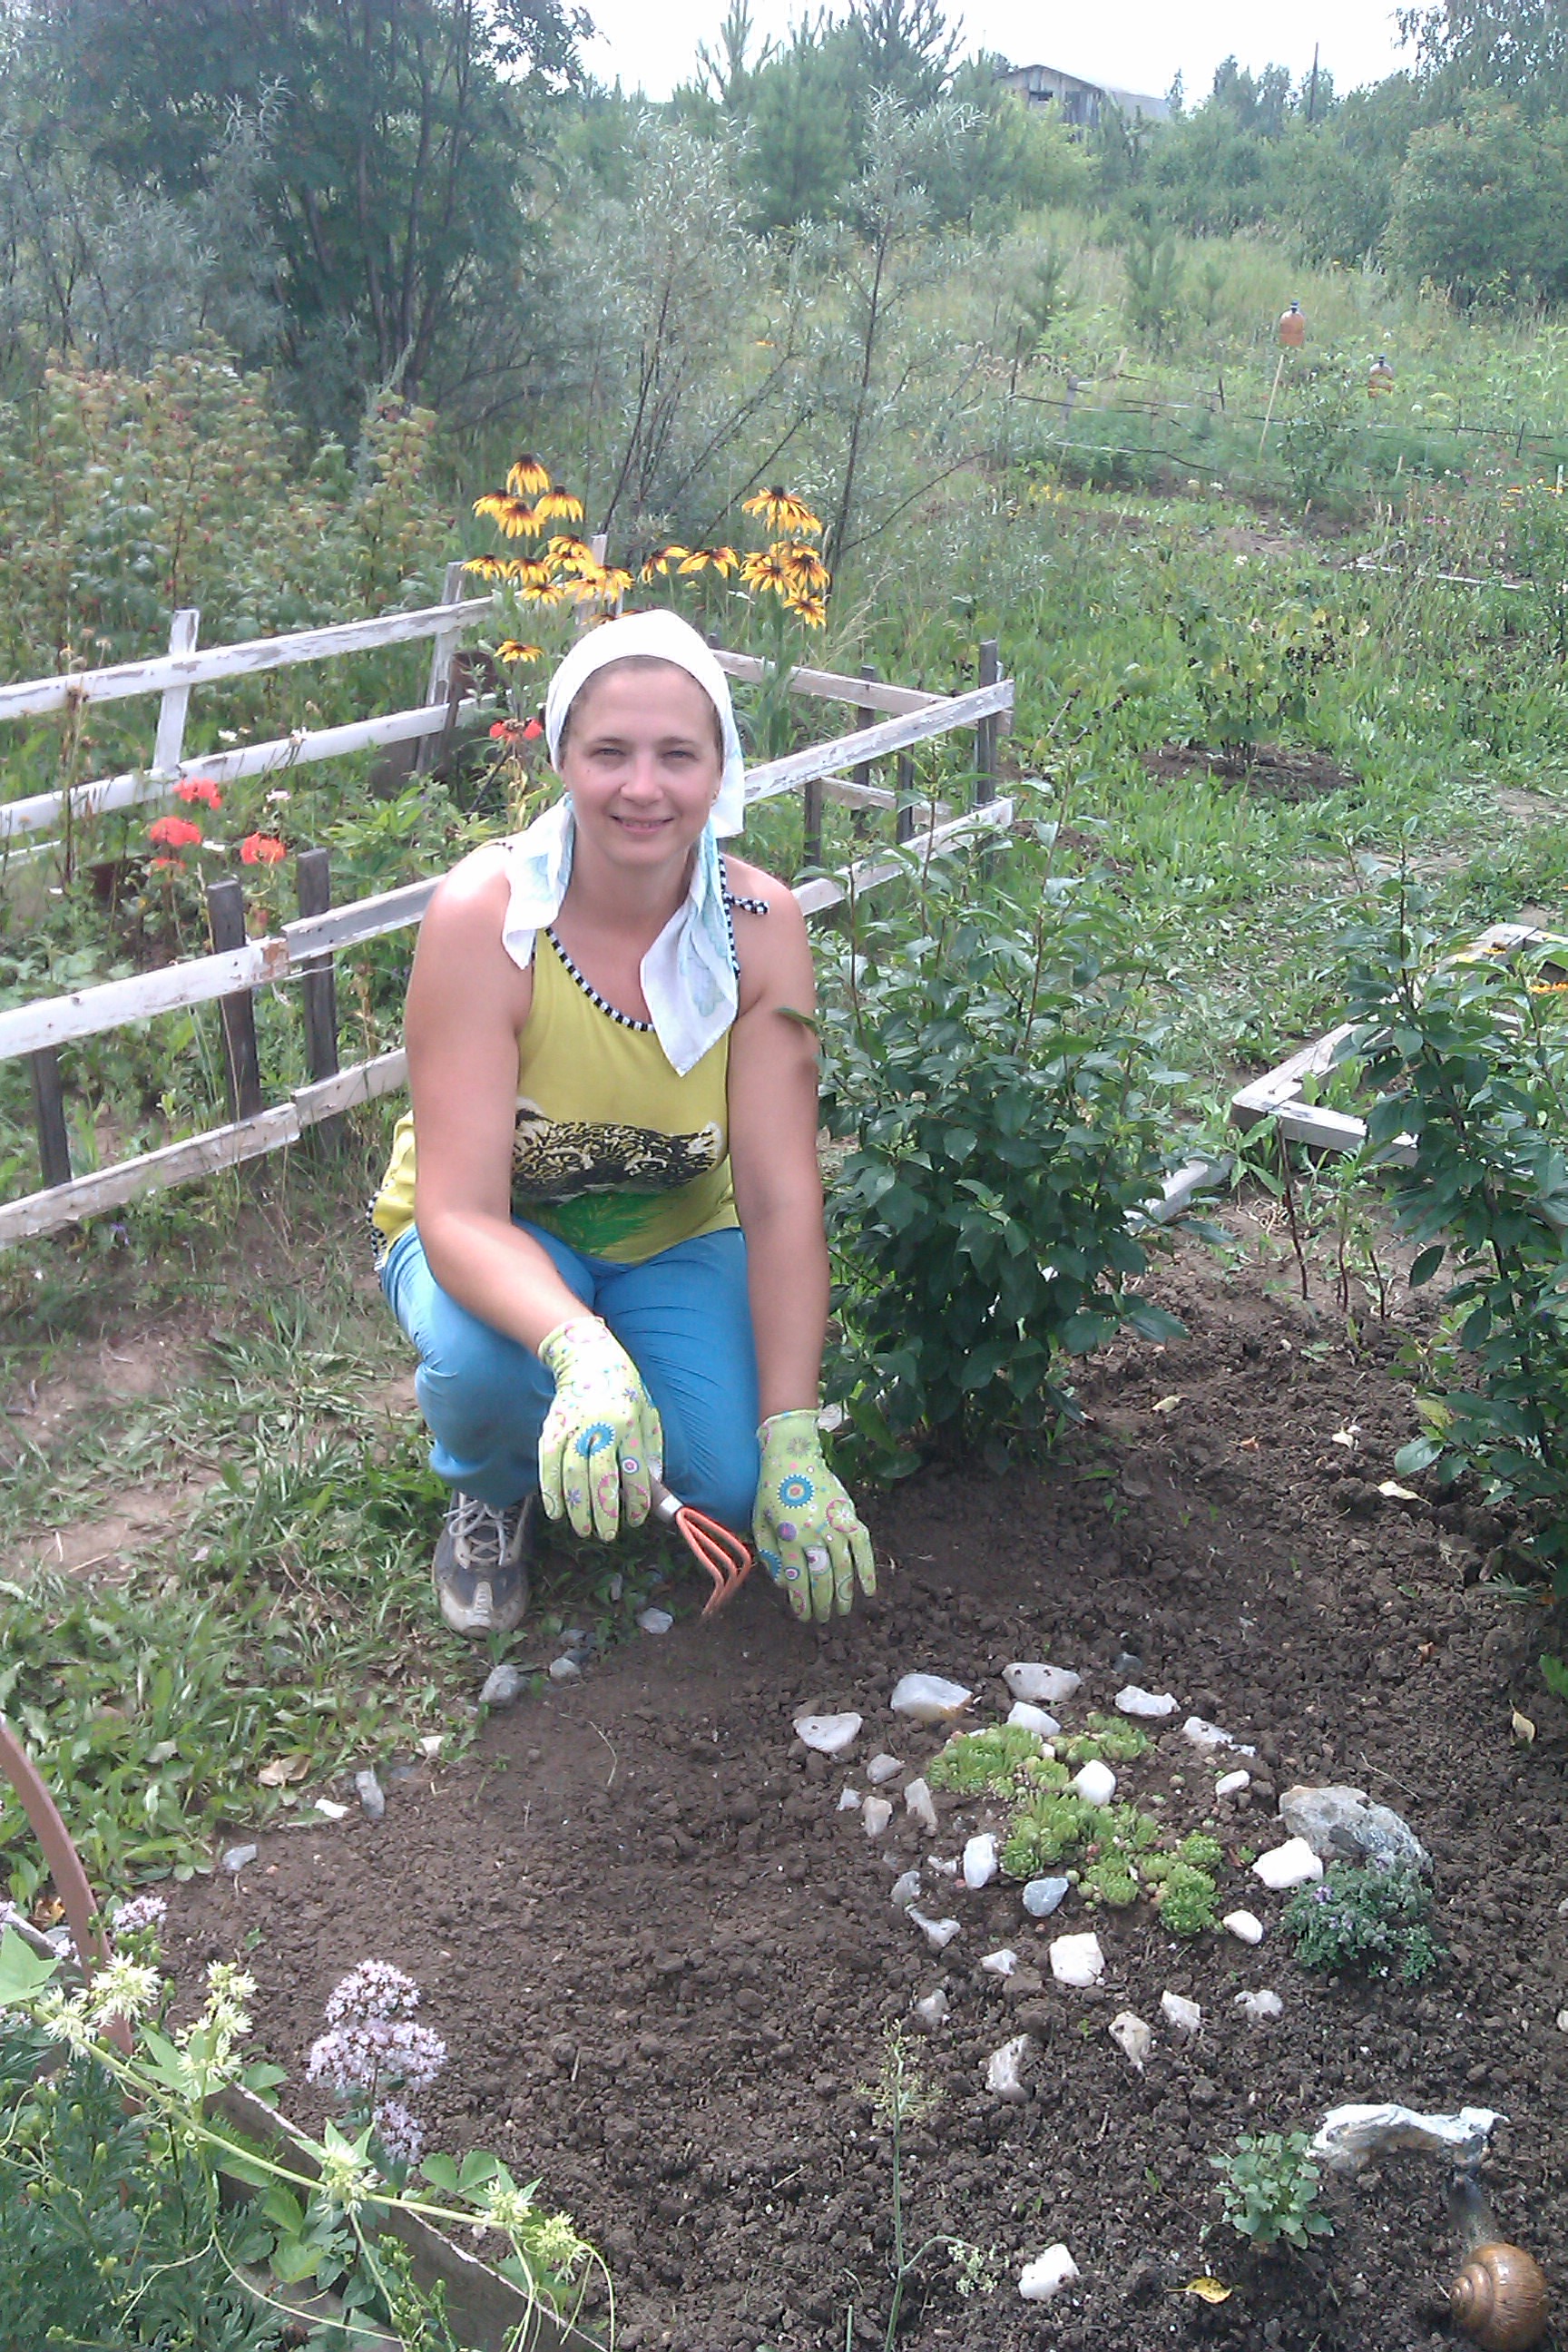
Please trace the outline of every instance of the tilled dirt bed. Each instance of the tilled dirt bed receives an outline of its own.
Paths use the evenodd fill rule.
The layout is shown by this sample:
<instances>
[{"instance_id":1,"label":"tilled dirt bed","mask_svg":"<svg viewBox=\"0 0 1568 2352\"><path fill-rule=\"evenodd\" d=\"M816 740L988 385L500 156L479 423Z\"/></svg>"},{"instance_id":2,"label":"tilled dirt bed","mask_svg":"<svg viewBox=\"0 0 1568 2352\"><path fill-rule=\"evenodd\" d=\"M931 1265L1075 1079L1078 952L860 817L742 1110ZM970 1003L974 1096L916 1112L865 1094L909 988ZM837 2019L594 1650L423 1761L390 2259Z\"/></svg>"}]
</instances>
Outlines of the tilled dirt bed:
<instances>
[{"instance_id":1,"label":"tilled dirt bed","mask_svg":"<svg viewBox=\"0 0 1568 2352\"><path fill-rule=\"evenodd\" d=\"M274 1833L245 1872L177 1895L169 1956L179 1972L242 1947L260 1985L257 2037L297 2078L335 1979L368 1955L411 1970L452 2056L425 2106L434 2146L492 2147L595 2238L616 2279L619 2345L722 2352L826 2352L884 2340L892 2229L889 2148L870 2098L890 2029L941 1984L952 2012L911 2044L936 2102L907 2136L904 2190L910 2243L948 2231L995 2254L998 2284L962 2296L951 2261L933 2255L909 2294L899 2341L921 2352L1054 2352L1193 2344L1386 2352L1456 2340L1439 2312L1456 2256L1436 2164L1411 2155L1324 2193L1336 2232L1306 2257L1256 2258L1223 2223L1209 2158L1245 2130L1312 2128L1331 2104L1367 2099L1503 2110L1485 2173L1501 2226L1568 2281L1563 2008L1568 1856L1560 1822L1565 1719L1531 1669L1551 1628L1484 1574L1499 1528L1475 1508L1379 1496L1413 1421L1387 1328L1345 1327L1195 1253L1162 1277L1190 1336L1165 1348L1120 1346L1089 1366L1079 1391L1094 1420L1040 1473L921 1475L868 1507L884 1567L882 1596L837 1632L799 1633L758 1584L710 1625L690 1614L490 1720L461 1769L426 1768L392 1791L385 1818ZM879 1748L919 1772L943 1739L889 1714L897 1676L930 1668L973 1686L973 1723L1001 1720L1010 1660L1047 1660L1085 1675L1069 1723L1133 1680L1180 1702L1122 1789L1183 1828L1211 1822L1228 1850L1221 1899L1267 1921L1262 1947L1164 1934L1149 1906L1094 1915L1078 1895L1037 1925L1008 1882L944 1895L963 1933L939 1959L889 1899L894 1874L985 1824L984 1803L941 1794L934 1842L899 1808L878 1841L837 1801ZM1435 1856L1445 1969L1421 1987L1323 1981L1298 1969L1249 1856L1281 1841L1274 1793L1299 1780L1349 1780L1403 1812ZM1255 1788L1226 1801L1179 1726L1194 1712L1258 1747ZM1056 1987L1045 1954L1053 1934L1095 1927L1109 1961L1097 1991ZM791 1729L801 1712L851 1709L867 1724L847 1765L807 1755ZM1026 2105L1005 2105L984 2086L987 2055L1025 2029L1040 2042ZM1020 2299L1019 2270L1053 2242L1065 2242L1082 2275L1048 2305ZM1135 2072L1106 2030L1128 2008L1157 2029L1145 2073ZM1184 2042L1161 2020L1163 1990L1202 2003L1202 2031ZM1284 2002L1277 2021L1249 2023L1235 1996L1268 1986ZM1023 1990L979 1969L980 1957L1005 1944L1020 1954ZM1214 2306L1182 2290L1206 2273L1235 2289ZM1510 1728L1515 1703L1538 1725L1530 1747Z\"/></svg>"}]
</instances>

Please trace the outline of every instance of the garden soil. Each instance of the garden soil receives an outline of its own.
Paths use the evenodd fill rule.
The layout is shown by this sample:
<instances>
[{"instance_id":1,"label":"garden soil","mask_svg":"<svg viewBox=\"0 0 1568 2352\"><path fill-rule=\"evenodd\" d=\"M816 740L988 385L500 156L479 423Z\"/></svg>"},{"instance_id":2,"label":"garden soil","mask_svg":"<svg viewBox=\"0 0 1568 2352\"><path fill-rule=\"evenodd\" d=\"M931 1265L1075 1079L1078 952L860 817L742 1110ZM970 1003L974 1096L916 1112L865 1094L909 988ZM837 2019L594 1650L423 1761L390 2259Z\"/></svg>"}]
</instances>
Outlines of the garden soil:
<instances>
[{"instance_id":1,"label":"garden soil","mask_svg":"<svg viewBox=\"0 0 1568 2352\"><path fill-rule=\"evenodd\" d=\"M686 1614L489 1719L460 1766L424 1766L392 1788L385 1818L269 1833L246 1871L176 1892L169 1949L177 1971L242 1948L258 1981L258 2038L297 2078L333 1981L372 1954L412 1971L451 2060L425 2105L434 2145L494 2148L597 2241L615 2275L620 2346L719 2352L826 2352L884 2342L892 2236L890 2145L871 2097L890 2032L940 1984L950 2018L910 2041L931 2105L905 2132L905 2242L952 2233L994 2255L999 2284L965 2296L940 2249L920 2263L898 2340L919 2352L1150 2352L1169 2346L1385 2352L1456 2341L1441 2313L1458 2254L1437 2163L1405 2155L1324 2192L1335 2232L1305 2255L1257 2256L1223 2223L1210 2158L1245 2132L1310 2127L1344 2100L1500 2110L1485 2175L1501 2231L1534 2251L1568 2294L1568 2128L1563 2095L1567 1864L1561 1816L1568 1720L1533 1670L1551 1625L1487 1571L1502 1528L1476 1507L1380 1495L1413 1420L1390 1329L1304 1304L1194 1249L1156 1285L1189 1333L1163 1349L1120 1344L1087 1367L1079 1394L1093 1419L1038 1471L927 1470L868 1506L883 1566L879 1600L830 1633L797 1632L757 1579L713 1622ZM940 1958L889 1900L893 1876L930 1850L955 1856L984 1808L940 1794L941 1836L930 1841L902 1811L876 1842L838 1799L879 1748L920 1769L942 1742L888 1712L897 1676L929 1668L973 1685L976 1723L1004 1714L1003 1666L1043 1659L1083 1672L1072 1721L1131 1681L1176 1696L1180 1708L1123 1786L1181 1828L1214 1822L1228 1851L1221 1895L1268 1923L1256 1951L1221 1932L1178 1942L1146 1906L1093 1916L1075 1893L1048 1924L1026 1917L1015 1885L943 1891L963 1934ZM1295 1781L1348 1780L1403 1812L1433 1853L1446 1967L1422 1986L1325 1981L1300 1972L1248 1857L1280 1840L1275 1794ZM1215 1772L1179 1729L1194 1711L1258 1747L1248 1795L1215 1803ZM1093 1925L1109 1957L1103 1985L1086 1994L1051 1982L1048 1937ZM867 1723L847 1766L808 1756L791 1729L800 1713L852 1709ZM984 2087L987 2055L1026 2029L1040 2044L1026 2105L1005 2105ZM1081 2275L1049 2305L1020 2299L1020 2267L1062 2241ZM1154 2026L1153 2051L1139 2074L1106 2031L1124 2009ZM1184 2042L1161 2019L1166 1989L1202 2004L1202 2031ZM1262 1987L1280 1994L1282 2016L1254 2025L1236 2000ZM1005 1945L1026 1972L1006 1983L978 1962ZM1206 2274L1232 2290L1215 2305L1184 2290Z\"/></svg>"}]
</instances>

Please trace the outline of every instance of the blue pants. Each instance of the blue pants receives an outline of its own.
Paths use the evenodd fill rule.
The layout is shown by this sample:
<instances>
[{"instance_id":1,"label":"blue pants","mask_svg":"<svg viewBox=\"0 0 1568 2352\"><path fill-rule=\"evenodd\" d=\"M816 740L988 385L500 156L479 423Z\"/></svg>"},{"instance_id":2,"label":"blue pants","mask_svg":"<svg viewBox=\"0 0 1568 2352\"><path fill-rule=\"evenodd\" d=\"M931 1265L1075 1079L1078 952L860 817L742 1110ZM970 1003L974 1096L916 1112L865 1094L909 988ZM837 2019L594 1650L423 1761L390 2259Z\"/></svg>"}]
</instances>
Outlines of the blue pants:
<instances>
[{"instance_id":1,"label":"blue pants","mask_svg":"<svg viewBox=\"0 0 1568 2352\"><path fill-rule=\"evenodd\" d=\"M606 1324L637 1365L662 1422L665 1482L673 1493L739 1531L749 1531L759 1473L757 1370L747 1288L745 1239L734 1227L698 1237L632 1266L585 1255L521 1218L515 1222L546 1250L568 1286ZM416 1394L432 1436L431 1466L445 1482L498 1509L515 1504L538 1486L537 1441L555 1390L552 1377L528 1349L477 1318L437 1286L416 1228L410 1227L395 1242L382 1270L383 1289L400 1325L420 1355Z\"/></svg>"}]
</instances>

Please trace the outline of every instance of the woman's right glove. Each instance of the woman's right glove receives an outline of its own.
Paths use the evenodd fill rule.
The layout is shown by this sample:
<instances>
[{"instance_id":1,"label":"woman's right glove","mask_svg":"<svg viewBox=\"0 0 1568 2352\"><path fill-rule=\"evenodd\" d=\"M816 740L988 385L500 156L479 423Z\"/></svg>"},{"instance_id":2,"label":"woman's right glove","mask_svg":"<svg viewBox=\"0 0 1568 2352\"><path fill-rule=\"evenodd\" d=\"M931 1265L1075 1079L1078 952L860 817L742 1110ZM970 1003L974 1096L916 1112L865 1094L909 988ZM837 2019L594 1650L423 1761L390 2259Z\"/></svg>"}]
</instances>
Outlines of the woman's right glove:
<instances>
[{"instance_id":1,"label":"woman's right glove","mask_svg":"<svg viewBox=\"0 0 1568 2352\"><path fill-rule=\"evenodd\" d=\"M556 1379L555 1395L541 1433L538 1448L541 1499L551 1518L566 1517L576 1534L613 1541L623 1522L631 1528L643 1524L652 1505L652 1480L662 1474L662 1432L658 1415L632 1360L600 1318L586 1316L565 1322L546 1337L538 1350L540 1360Z\"/></svg>"},{"instance_id":2,"label":"woman's right glove","mask_svg":"<svg viewBox=\"0 0 1568 2352\"><path fill-rule=\"evenodd\" d=\"M783 1584L797 1618L826 1622L836 1612L847 1613L852 1609L856 1584L868 1596L877 1590L872 1542L847 1492L826 1461L815 1410L797 1409L771 1416L760 1426L761 1468L753 1515L753 1536L758 1552L771 1579Z\"/></svg>"}]
</instances>

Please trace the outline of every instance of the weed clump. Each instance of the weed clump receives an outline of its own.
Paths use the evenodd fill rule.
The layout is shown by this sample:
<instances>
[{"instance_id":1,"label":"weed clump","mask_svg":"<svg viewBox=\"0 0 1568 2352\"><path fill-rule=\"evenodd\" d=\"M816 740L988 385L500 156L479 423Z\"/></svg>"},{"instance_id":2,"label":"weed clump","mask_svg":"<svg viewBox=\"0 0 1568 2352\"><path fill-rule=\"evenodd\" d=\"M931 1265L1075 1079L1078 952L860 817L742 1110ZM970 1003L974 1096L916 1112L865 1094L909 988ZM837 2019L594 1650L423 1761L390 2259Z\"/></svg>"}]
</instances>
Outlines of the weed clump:
<instances>
[{"instance_id":1,"label":"weed clump","mask_svg":"<svg viewBox=\"0 0 1568 2352\"><path fill-rule=\"evenodd\" d=\"M1298 1890L1284 1913L1284 1927L1296 1938L1296 1958L1302 1967L1325 1974L1396 1975L1404 1983L1416 1983L1440 1965L1445 1954L1426 1925L1432 1904L1431 1892L1417 1872L1407 1865L1389 1867L1337 1863L1331 1864L1322 1881Z\"/></svg>"},{"instance_id":2,"label":"weed clump","mask_svg":"<svg viewBox=\"0 0 1568 2352\"><path fill-rule=\"evenodd\" d=\"M1085 1731L1054 1742L1058 1755L1074 1769L1089 1761L1102 1760L1111 1765L1130 1764L1142 1757L1149 1745L1148 1735L1134 1724L1099 1713L1090 1714Z\"/></svg>"},{"instance_id":3,"label":"weed clump","mask_svg":"<svg viewBox=\"0 0 1568 2352\"><path fill-rule=\"evenodd\" d=\"M1071 1791L1045 1790L1025 1801L1015 1817L1000 1856L1004 1873L1012 1877L1026 1880L1059 1862L1086 1841L1099 1810Z\"/></svg>"},{"instance_id":4,"label":"weed clump","mask_svg":"<svg viewBox=\"0 0 1568 2352\"><path fill-rule=\"evenodd\" d=\"M1039 1735L1020 1725L1003 1724L980 1731L956 1735L929 1765L926 1777L932 1787L966 1793L1011 1793L1016 1787L1021 1769L1041 1756L1042 1745Z\"/></svg>"},{"instance_id":5,"label":"weed clump","mask_svg":"<svg viewBox=\"0 0 1568 2352\"><path fill-rule=\"evenodd\" d=\"M1227 2222L1239 2234L1265 2249L1282 2240L1299 2252L1305 2252L1313 2237L1331 2234L1333 2224L1316 2206L1321 2177L1311 2159L1307 2134L1299 2130L1289 2134L1241 2135L1231 2153L1207 2159L1222 2176L1221 2189Z\"/></svg>"},{"instance_id":6,"label":"weed clump","mask_svg":"<svg viewBox=\"0 0 1568 2352\"><path fill-rule=\"evenodd\" d=\"M1175 1857L1155 1857L1148 1867L1148 1874L1156 1881L1153 1898L1163 1925L1170 1933L1185 1937L1194 1937L1213 1927L1217 1916L1217 1884L1209 1871Z\"/></svg>"}]
</instances>

